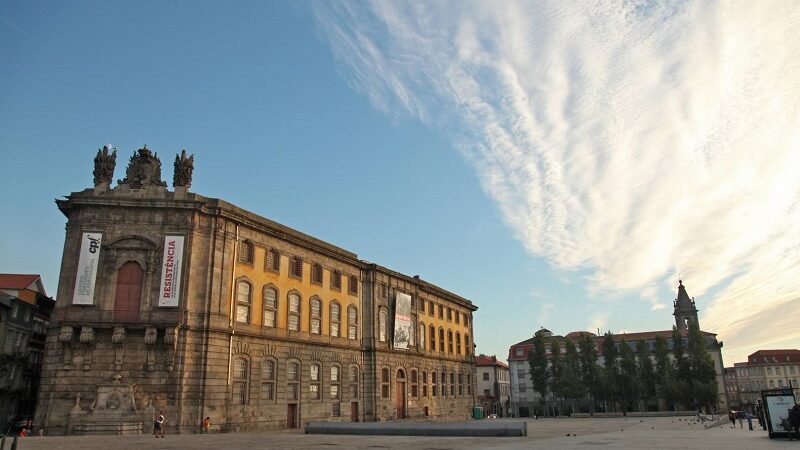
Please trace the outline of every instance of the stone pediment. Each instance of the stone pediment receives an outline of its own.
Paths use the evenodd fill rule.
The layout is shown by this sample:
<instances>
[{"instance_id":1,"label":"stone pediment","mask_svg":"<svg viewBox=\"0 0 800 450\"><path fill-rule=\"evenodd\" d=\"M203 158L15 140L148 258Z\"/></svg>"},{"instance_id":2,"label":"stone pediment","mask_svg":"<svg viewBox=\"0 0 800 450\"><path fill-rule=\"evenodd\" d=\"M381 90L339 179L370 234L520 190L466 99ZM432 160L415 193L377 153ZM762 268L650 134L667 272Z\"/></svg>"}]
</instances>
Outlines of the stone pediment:
<instances>
[{"instance_id":1,"label":"stone pediment","mask_svg":"<svg viewBox=\"0 0 800 450\"><path fill-rule=\"evenodd\" d=\"M116 239L107 244L108 247L112 249L121 249L144 250L154 250L158 248L158 244L147 238L140 236L132 235L128 235Z\"/></svg>"}]
</instances>

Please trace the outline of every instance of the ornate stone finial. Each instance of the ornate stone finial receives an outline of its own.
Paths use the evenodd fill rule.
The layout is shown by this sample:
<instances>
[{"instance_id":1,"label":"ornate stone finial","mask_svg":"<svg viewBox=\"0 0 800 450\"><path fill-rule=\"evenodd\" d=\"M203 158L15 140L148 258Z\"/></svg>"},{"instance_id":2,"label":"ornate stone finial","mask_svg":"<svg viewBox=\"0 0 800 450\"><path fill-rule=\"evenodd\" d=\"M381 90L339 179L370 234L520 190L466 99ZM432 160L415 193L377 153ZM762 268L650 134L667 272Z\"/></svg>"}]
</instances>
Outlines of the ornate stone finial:
<instances>
[{"instance_id":1,"label":"ornate stone finial","mask_svg":"<svg viewBox=\"0 0 800 450\"><path fill-rule=\"evenodd\" d=\"M93 173L94 177L94 185L97 186L104 183L106 184L110 184L112 180L116 162L116 149L112 148L110 144L109 144L100 149L99 149L94 159L94 169ZM112 149L114 151L109 154Z\"/></svg>"},{"instance_id":2,"label":"ornate stone finial","mask_svg":"<svg viewBox=\"0 0 800 450\"><path fill-rule=\"evenodd\" d=\"M161 186L166 186L166 182L161 181L161 162L157 154L152 153L150 149L145 146L137 151L130 159L126 172L126 177L118 182L121 185L127 185L132 188L137 189L150 185Z\"/></svg>"},{"instance_id":3,"label":"ornate stone finial","mask_svg":"<svg viewBox=\"0 0 800 450\"><path fill-rule=\"evenodd\" d=\"M188 189L191 186L193 169L193 154L187 158L185 148L180 155L176 155L174 166L173 187L177 187L182 186Z\"/></svg>"}]
</instances>

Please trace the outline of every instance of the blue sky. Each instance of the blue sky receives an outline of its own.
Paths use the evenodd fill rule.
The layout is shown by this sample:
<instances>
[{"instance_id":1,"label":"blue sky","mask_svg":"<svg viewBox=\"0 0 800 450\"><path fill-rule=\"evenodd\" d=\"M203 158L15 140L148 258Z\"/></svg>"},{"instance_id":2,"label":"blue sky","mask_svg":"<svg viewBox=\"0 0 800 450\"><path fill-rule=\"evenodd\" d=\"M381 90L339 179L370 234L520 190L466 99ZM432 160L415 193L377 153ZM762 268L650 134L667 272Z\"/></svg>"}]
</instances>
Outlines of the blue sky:
<instances>
[{"instance_id":1,"label":"blue sky","mask_svg":"<svg viewBox=\"0 0 800 450\"><path fill-rule=\"evenodd\" d=\"M41 273L49 293L55 296L65 221L52 200L92 185L92 158L99 147L111 142L120 153L115 178L121 178L127 158L144 143L160 155L165 168L183 147L196 156L193 191L227 201L357 253L362 258L432 282L473 300L480 308L474 321L478 351L505 357L509 346L544 326L556 332L603 328L618 332L669 328L678 277L697 300L704 329L721 334L726 365L759 348L800 347L799 191L800 133L799 46L792 34L800 23L798 8L790 3L768 8L744 4L683 3L643 8L632 2L598 4L589 12L555 2L521 3L447 2L39 2L2 0L0 10L0 184L4 220L0 226L0 272Z\"/></svg>"}]
</instances>

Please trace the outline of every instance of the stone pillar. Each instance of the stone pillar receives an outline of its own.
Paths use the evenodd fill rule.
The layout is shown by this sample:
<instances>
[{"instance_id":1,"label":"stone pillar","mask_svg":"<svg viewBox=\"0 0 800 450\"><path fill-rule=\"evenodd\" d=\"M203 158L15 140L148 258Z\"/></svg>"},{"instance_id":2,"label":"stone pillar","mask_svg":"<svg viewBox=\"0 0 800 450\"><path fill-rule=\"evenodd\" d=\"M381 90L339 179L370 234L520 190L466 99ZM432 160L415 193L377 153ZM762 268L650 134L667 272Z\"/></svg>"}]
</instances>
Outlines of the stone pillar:
<instances>
[{"instance_id":1,"label":"stone pillar","mask_svg":"<svg viewBox=\"0 0 800 450\"><path fill-rule=\"evenodd\" d=\"M72 326L62 326L59 331L58 340L62 346L62 360L64 369L71 369L72 361L72 343L73 335L74 331Z\"/></svg>"},{"instance_id":2,"label":"stone pillar","mask_svg":"<svg viewBox=\"0 0 800 450\"><path fill-rule=\"evenodd\" d=\"M176 351L177 341L178 327L171 327L165 329L164 343L166 347L167 353L167 363L168 371L173 372Z\"/></svg>"},{"instance_id":3,"label":"stone pillar","mask_svg":"<svg viewBox=\"0 0 800 450\"><path fill-rule=\"evenodd\" d=\"M93 357L94 339L95 337L93 328L89 326L82 326L79 338L80 342L83 348L83 353L84 357L83 362L83 369L89 371L91 367Z\"/></svg>"},{"instance_id":4,"label":"stone pillar","mask_svg":"<svg viewBox=\"0 0 800 450\"><path fill-rule=\"evenodd\" d=\"M362 380L361 387L362 391L361 400L362 413L364 421L376 421L378 416L377 411L377 366L373 325L375 308L374 303L375 275L375 266L370 266L363 270L361 296L361 325L363 353Z\"/></svg>"},{"instance_id":5,"label":"stone pillar","mask_svg":"<svg viewBox=\"0 0 800 450\"><path fill-rule=\"evenodd\" d=\"M146 347L146 369L149 371L153 371L155 368L155 347L157 336L157 329L154 327L146 327L144 340Z\"/></svg>"},{"instance_id":6,"label":"stone pillar","mask_svg":"<svg viewBox=\"0 0 800 450\"><path fill-rule=\"evenodd\" d=\"M124 327L114 327L112 337L112 343L114 347L115 353L114 370L121 371L123 363L124 353L124 341L126 336L126 332Z\"/></svg>"}]
</instances>

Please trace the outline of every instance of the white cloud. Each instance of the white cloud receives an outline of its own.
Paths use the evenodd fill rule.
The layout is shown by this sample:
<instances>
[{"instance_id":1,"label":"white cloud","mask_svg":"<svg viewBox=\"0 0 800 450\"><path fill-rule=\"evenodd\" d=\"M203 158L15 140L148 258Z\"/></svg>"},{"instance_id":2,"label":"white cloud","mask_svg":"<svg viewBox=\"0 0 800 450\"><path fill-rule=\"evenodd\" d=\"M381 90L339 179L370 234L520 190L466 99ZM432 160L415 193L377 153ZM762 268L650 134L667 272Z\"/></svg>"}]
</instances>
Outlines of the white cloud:
<instances>
[{"instance_id":1,"label":"white cloud","mask_svg":"<svg viewBox=\"0 0 800 450\"><path fill-rule=\"evenodd\" d=\"M477 171L486 192L496 201L510 227L529 251L564 269L590 268L592 284L601 290L651 292L668 284L673 292L676 273L684 274L694 297L721 286L702 318L704 328L718 332L728 343L726 351L739 361L746 349L768 344L771 338L759 332L746 343L729 337L763 326L758 314L775 315L781 310L797 322L800 311L786 308L800 297L800 50L800 9L794 2L594 2L590 8L583 2L478 2L429 2L315 3L315 14L351 86L367 95L375 107L395 117L408 115L449 131ZM654 310L664 306L644 294Z\"/></svg>"}]
</instances>

